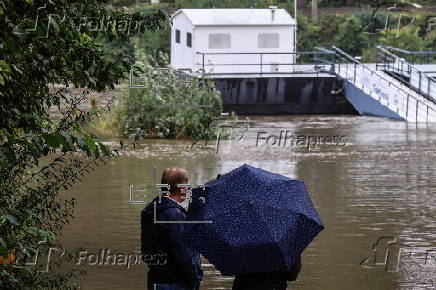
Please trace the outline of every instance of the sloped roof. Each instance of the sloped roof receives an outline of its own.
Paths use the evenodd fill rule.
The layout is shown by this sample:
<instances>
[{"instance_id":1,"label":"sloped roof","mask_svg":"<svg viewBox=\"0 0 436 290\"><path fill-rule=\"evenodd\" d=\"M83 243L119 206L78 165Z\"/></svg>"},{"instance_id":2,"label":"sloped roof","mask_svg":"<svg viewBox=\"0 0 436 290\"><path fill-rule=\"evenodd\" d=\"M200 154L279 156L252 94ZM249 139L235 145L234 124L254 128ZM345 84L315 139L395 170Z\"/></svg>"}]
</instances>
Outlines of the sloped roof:
<instances>
[{"instance_id":1,"label":"sloped roof","mask_svg":"<svg viewBox=\"0 0 436 290\"><path fill-rule=\"evenodd\" d=\"M219 25L295 25L295 21L285 9L275 9L274 16L274 20L272 20L272 9L219 9L213 8L215 9L180 9L172 15L173 20L178 14L184 13L192 23L194 25L199 26L212 25L210 26Z\"/></svg>"}]
</instances>

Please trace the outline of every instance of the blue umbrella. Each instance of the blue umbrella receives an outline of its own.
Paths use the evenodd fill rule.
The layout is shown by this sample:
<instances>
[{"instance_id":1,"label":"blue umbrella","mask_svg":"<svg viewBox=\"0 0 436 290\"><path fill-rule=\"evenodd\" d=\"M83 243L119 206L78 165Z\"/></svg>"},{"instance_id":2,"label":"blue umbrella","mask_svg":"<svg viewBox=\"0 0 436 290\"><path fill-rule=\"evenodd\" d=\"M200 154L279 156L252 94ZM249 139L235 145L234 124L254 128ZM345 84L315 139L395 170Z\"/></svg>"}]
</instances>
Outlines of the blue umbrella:
<instances>
[{"instance_id":1,"label":"blue umbrella","mask_svg":"<svg viewBox=\"0 0 436 290\"><path fill-rule=\"evenodd\" d=\"M196 188L192 190L192 197L187 216L187 220L194 221L211 221L211 223L198 223L186 224L184 235L185 240L217 268L224 275L264 272L285 271L291 268L298 257L320 231L324 228L302 181L296 180L244 164L219 178L208 182L204 188Z\"/></svg>"}]
</instances>

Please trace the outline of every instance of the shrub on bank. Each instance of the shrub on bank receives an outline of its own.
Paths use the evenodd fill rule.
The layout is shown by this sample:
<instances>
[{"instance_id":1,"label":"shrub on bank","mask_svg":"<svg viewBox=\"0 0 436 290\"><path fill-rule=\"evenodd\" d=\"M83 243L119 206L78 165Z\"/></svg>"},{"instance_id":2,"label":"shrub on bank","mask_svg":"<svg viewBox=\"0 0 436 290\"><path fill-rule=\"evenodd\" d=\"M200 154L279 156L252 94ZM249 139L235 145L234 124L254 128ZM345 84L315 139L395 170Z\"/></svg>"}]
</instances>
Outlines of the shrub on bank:
<instances>
[{"instance_id":1,"label":"shrub on bank","mask_svg":"<svg viewBox=\"0 0 436 290\"><path fill-rule=\"evenodd\" d=\"M222 110L222 104L220 94L215 88L211 80L196 78L187 78L182 80L178 74L169 67L168 56L161 53L156 60L142 52L137 50L136 57L136 67L142 71L132 80L132 84L145 86L141 88L128 87L124 94L121 107L118 111L118 126L123 135L132 135L136 137L191 138L197 139L215 135L216 121ZM157 69L155 63L161 63ZM198 107L206 105L210 107Z\"/></svg>"}]
</instances>

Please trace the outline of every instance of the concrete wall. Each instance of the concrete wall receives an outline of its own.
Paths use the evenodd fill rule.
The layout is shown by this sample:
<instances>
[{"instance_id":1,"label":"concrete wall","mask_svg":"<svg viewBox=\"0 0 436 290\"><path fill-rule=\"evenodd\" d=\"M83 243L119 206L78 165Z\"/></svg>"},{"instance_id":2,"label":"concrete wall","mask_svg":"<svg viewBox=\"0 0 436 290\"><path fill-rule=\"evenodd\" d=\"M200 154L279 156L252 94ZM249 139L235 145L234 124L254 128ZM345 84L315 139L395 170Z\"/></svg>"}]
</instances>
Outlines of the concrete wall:
<instances>
[{"instance_id":1,"label":"concrete wall","mask_svg":"<svg viewBox=\"0 0 436 290\"><path fill-rule=\"evenodd\" d=\"M383 105L372 97L368 95L351 83L347 82L344 91L346 98L361 115L377 116L382 117L404 120L399 114L394 112L387 107Z\"/></svg>"},{"instance_id":2,"label":"concrete wall","mask_svg":"<svg viewBox=\"0 0 436 290\"><path fill-rule=\"evenodd\" d=\"M342 85L334 78L325 78L303 77L294 78L284 77L273 77L269 78L247 78L215 79L216 88L221 92L225 111L234 111L239 114L358 114L342 95L331 93Z\"/></svg>"}]
</instances>

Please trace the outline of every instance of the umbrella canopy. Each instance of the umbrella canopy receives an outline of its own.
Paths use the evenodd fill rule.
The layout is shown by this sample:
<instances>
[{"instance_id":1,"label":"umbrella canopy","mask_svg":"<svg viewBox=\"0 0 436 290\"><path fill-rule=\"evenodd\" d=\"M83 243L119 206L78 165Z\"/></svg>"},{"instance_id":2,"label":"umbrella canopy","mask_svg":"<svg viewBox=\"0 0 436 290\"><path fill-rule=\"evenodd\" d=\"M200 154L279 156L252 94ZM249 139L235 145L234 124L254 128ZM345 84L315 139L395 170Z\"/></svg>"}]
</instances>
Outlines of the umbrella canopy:
<instances>
[{"instance_id":1,"label":"umbrella canopy","mask_svg":"<svg viewBox=\"0 0 436 290\"><path fill-rule=\"evenodd\" d=\"M204 188L196 188L192 190L192 199L188 211L187 220L196 221L212 221L212 223L204 223L188 224L185 228L184 239L207 259L224 275L231 275L248 273L282 271L289 270L302 252L324 227L314 207L303 182L244 164L219 178L207 183Z\"/></svg>"}]
</instances>

